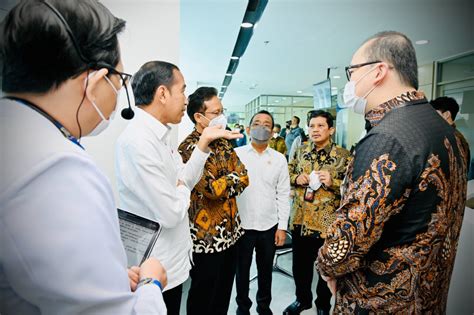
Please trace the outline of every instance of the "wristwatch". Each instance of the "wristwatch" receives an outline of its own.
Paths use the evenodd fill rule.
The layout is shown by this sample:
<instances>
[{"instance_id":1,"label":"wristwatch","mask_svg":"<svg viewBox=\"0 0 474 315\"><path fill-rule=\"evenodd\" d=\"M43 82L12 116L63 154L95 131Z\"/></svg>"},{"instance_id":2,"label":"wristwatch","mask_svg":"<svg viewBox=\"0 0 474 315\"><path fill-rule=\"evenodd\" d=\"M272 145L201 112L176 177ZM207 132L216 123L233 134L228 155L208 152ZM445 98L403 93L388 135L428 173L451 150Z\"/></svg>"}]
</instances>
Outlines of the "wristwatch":
<instances>
[{"instance_id":1,"label":"wristwatch","mask_svg":"<svg viewBox=\"0 0 474 315\"><path fill-rule=\"evenodd\" d=\"M142 286L148 284L154 284L160 288L160 290L162 290L162 286L160 282L156 279L152 278L145 278L141 280L140 280L138 284L137 285L137 289Z\"/></svg>"}]
</instances>

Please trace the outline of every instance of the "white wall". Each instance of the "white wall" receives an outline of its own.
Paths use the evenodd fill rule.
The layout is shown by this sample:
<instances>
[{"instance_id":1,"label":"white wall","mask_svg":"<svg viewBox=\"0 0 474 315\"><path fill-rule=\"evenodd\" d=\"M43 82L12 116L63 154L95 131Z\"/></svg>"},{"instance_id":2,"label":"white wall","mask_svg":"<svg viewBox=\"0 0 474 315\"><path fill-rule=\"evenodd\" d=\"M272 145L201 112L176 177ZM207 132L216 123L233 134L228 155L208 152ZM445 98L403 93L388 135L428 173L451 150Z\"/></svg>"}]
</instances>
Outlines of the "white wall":
<instances>
[{"instance_id":1,"label":"white wall","mask_svg":"<svg viewBox=\"0 0 474 315\"><path fill-rule=\"evenodd\" d=\"M124 72L134 74L143 63L152 60L164 60L172 63L179 64L180 5L179 0L157 0L153 1L139 0L132 1L110 0L101 1L114 15L127 21L126 30L119 37L122 53L122 58L124 65ZM116 199L118 200L114 170L114 149L115 141L127 124L125 120L121 118L120 111L127 104L125 91L121 91L117 113L109 128L99 136L83 138L82 143L88 153L92 155L100 167L105 173L111 182ZM177 143L177 130L173 129L172 136ZM131 104L135 104L131 93Z\"/></svg>"}]
</instances>

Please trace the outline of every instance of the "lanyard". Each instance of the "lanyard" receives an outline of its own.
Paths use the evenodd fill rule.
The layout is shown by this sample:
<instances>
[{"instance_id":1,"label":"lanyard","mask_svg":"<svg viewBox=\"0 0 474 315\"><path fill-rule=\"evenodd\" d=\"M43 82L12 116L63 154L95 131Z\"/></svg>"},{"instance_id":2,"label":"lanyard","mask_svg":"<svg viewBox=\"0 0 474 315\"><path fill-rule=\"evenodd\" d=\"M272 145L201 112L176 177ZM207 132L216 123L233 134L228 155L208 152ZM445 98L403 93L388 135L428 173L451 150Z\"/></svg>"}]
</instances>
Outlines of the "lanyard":
<instances>
[{"instance_id":1,"label":"lanyard","mask_svg":"<svg viewBox=\"0 0 474 315\"><path fill-rule=\"evenodd\" d=\"M84 150L84 149L77 139L60 123L39 107L36 105L28 101L21 98L13 97L6 97L4 98L9 99L15 101L28 107L34 110L50 121L50 122L54 124L63 135L66 138L70 141L77 145Z\"/></svg>"}]
</instances>

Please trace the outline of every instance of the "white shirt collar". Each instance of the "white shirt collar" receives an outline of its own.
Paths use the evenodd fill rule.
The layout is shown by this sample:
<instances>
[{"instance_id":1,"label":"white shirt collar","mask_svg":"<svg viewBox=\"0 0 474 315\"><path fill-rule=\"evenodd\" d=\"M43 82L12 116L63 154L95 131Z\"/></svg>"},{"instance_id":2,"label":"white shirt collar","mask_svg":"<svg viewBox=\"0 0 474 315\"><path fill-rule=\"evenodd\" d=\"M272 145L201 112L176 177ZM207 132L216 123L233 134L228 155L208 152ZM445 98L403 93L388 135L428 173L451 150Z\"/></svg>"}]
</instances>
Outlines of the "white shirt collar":
<instances>
[{"instance_id":1,"label":"white shirt collar","mask_svg":"<svg viewBox=\"0 0 474 315\"><path fill-rule=\"evenodd\" d=\"M139 120L149 127L152 131L157 137L159 139L163 141L167 138L170 132L171 129L172 128L162 123L157 119L147 112L142 109L138 107L136 107L137 117Z\"/></svg>"},{"instance_id":2,"label":"white shirt collar","mask_svg":"<svg viewBox=\"0 0 474 315\"><path fill-rule=\"evenodd\" d=\"M250 142L247 146L247 151L250 152L254 152L260 155L263 154L270 154L270 148L268 144L266 148L262 153L261 153L256 150L252 145Z\"/></svg>"}]
</instances>

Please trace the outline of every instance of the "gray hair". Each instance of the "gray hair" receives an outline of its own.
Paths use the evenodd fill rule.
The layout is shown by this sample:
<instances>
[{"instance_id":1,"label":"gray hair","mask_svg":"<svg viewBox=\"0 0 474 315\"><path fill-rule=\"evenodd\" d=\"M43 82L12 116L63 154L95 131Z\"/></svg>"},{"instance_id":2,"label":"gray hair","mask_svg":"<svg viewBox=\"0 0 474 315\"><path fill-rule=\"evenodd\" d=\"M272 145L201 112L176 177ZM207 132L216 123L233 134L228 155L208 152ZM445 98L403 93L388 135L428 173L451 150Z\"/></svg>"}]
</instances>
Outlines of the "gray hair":
<instances>
[{"instance_id":1,"label":"gray hair","mask_svg":"<svg viewBox=\"0 0 474 315\"><path fill-rule=\"evenodd\" d=\"M416 89L419 87L418 78L418 68L415 50L409 38L405 35L399 32L393 31L384 31L371 36L366 42L373 40L367 47L365 51L365 54L369 61L373 61L378 60L386 62L392 65L398 74L402 83L406 84Z\"/></svg>"}]
</instances>

